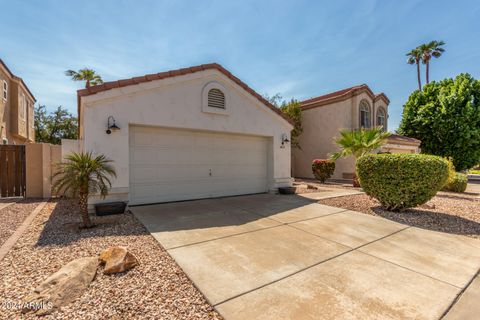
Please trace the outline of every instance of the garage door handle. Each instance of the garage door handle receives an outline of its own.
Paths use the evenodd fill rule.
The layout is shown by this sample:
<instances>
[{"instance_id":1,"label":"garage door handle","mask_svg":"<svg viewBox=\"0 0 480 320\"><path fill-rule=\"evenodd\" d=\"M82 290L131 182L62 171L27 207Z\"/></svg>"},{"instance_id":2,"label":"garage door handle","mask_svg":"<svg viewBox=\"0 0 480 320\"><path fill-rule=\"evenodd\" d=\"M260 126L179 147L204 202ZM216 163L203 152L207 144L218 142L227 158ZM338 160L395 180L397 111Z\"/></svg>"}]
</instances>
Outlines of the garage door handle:
<instances>
[{"instance_id":1,"label":"garage door handle","mask_svg":"<svg viewBox=\"0 0 480 320\"><path fill-rule=\"evenodd\" d=\"M212 176L212 171L213 170L209 169L209 176Z\"/></svg>"}]
</instances>

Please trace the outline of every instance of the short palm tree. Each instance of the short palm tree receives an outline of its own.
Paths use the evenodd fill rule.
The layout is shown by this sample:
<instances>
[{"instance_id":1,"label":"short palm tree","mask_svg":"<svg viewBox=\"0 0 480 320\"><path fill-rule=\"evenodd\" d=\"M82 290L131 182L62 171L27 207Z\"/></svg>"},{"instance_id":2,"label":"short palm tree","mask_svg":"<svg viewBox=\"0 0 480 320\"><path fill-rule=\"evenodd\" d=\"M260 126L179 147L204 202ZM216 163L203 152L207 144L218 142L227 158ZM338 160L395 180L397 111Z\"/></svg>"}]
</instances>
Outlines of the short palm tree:
<instances>
[{"instance_id":1,"label":"short palm tree","mask_svg":"<svg viewBox=\"0 0 480 320\"><path fill-rule=\"evenodd\" d=\"M422 61L426 66L426 82L428 85L429 81L429 64L432 57L437 58L439 58L445 50L445 49L441 47L446 43L442 41L432 41L428 43L420 45L417 49L421 51L422 55Z\"/></svg>"},{"instance_id":2,"label":"short palm tree","mask_svg":"<svg viewBox=\"0 0 480 320\"><path fill-rule=\"evenodd\" d=\"M341 150L332 154L331 159L336 160L342 157L354 156L355 161L361 157L381 147L390 135L390 133L382 131L382 127L377 127L369 129L362 128L358 130L340 130L340 136L334 141L341 149ZM354 173L354 180L353 182L354 186L358 186L358 182L356 177L356 173Z\"/></svg>"},{"instance_id":3,"label":"short palm tree","mask_svg":"<svg viewBox=\"0 0 480 320\"><path fill-rule=\"evenodd\" d=\"M409 53L405 54L408 56L407 63L411 65L415 64L417 69L417 75L418 85L420 92L422 89L421 80L420 63L422 59L422 53L417 47L416 49L412 49Z\"/></svg>"},{"instance_id":4,"label":"short palm tree","mask_svg":"<svg viewBox=\"0 0 480 320\"><path fill-rule=\"evenodd\" d=\"M60 193L71 195L79 200L80 212L84 228L88 228L93 226L88 213L88 198L90 194L98 193L104 198L108 193L111 183L109 176L116 177L116 172L111 164L112 160L107 159L104 155L95 156L90 152L84 152L76 153L75 152L66 156L66 160L58 165L58 169L54 175L55 182L53 186L54 190Z\"/></svg>"},{"instance_id":5,"label":"short palm tree","mask_svg":"<svg viewBox=\"0 0 480 320\"><path fill-rule=\"evenodd\" d=\"M94 70L86 68L85 68L78 71L71 70L67 70L64 74L72 78L72 80L77 81L86 81L86 87L89 88L87 87L98 85L103 83L103 81L100 75L96 74Z\"/></svg>"}]
</instances>

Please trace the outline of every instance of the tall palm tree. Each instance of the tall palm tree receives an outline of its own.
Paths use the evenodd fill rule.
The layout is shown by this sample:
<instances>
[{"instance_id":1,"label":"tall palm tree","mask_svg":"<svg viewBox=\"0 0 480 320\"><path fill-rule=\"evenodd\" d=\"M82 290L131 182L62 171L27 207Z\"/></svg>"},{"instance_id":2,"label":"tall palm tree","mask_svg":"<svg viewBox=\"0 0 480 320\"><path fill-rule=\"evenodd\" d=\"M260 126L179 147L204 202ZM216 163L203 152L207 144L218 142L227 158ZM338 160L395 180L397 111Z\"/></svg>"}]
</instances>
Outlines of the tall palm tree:
<instances>
[{"instance_id":1,"label":"tall palm tree","mask_svg":"<svg viewBox=\"0 0 480 320\"><path fill-rule=\"evenodd\" d=\"M340 130L340 137L335 139L335 143L339 146L341 150L332 154L331 159L334 160L344 157L354 156L355 161L361 157L381 147L390 135L388 132L384 132L381 126L368 129L363 128L356 130ZM359 186L356 173L354 173L353 186Z\"/></svg>"},{"instance_id":2,"label":"tall palm tree","mask_svg":"<svg viewBox=\"0 0 480 320\"><path fill-rule=\"evenodd\" d=\"M70 154L66 157L66 161L59 164L58 169L54 175L54 183L53 187L56 192L70 195L79 200L80 212L84 228L89 228L93 226L88 213L88 198L91 193L100 193L101 197L105 198L111 185L109 176L116 177L116 172L111 164L112 160L107 159L104 155L94 157L91 152L85 152L75 153Z\"/></svg>"},{"instance_id":3,"label":"tall palm tree","mask_svg":"<svg viewBox=\"0 0 480 320\"><path fill-rule=\"evenodd\" d=\"M416 49L412 49L409 53L406 54L408 58L407 63L411 65L416 64L417 70L417 77L419 89L420 91L422 90L421 79L420 67L420 63L422 59L422 53L417 47Z\"/></svg>"},{"instance_id":4,"label":"tall palm tree","mask_svg":"<svg viewBox=\"0 0 480 320\"><path fill-rule=\"evenodd\" d=\"M426 82L428 85L429 81L429 64L432 57L437 58L439 58L445 50L445 49L441 47L446 43L442 41L432 41L428 43L420 45L417 49L419 49L422 53L422 61L426 66Z\"/></svg>"},{"instance_id":5,"label":"tall palm tree","mask_svg":"<svg viewBox=\"0 0 480 320\"><path fill-rule=\"evenodd\" d=\"M94 70L86 68L77 71L71 70L69 70L65 71L65 75L70 77L75 81L86 81L86 87L89 88L87 87L98 85L103 83L103 81L100 75L96 74Z\"/></svg>"}]
</instances>

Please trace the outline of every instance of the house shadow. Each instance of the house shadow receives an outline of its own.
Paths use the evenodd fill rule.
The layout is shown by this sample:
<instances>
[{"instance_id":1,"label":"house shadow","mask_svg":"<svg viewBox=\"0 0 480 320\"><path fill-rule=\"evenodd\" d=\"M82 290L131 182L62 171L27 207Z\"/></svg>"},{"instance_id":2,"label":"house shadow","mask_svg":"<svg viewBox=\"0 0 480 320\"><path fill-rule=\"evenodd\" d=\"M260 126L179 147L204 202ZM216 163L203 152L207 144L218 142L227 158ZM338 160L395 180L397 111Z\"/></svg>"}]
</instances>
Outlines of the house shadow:
<instances>
[{"instance_id":1,"label":"house shadow","mask_svg":"<svg viewBox=\"0 0 480 320\"><path fill-rule=\"evenodd\" d=\"M99 237L147 235L149 233L142 224L137 221L131 213L98 217L92 215L92 220L95 226L87 229L81 228L81 220L78 206L75 200L63 199L56 199L56 205L43 227L39 237L35 245L40 247L45 246L67 246L71 244L85 239Z\"/></svg>"},{"instance_id":2,"label":"house shadow","mask_svg":"<svg viewBox=\"0 0 480 320\"><path fill-rule=\"evenodd\" d=\"M223 198L198 200L131 207L130 209L138 220L146 226L150 233L196 230L228 227L236 227L253 223L257 223L263 227L267 227L276 223L272 220L267 222L265 219L286 211L297 209L318 201L300 197L296 195L277 195L259 194L251 196L238 196ZM252 197L257 198L251 203Z\"/></svg>"},{"instance_id":3,"label":"house shadow","mask_svg":"<svg viewBox=\"0 0 480 320\"><path fill-rule=\"evenodd\" d=\"M400 212L394 212L386 211L380 206L371 207L371 209L376 215L386 219L414 227L440 232L468 236L480 236L480 223L458 216L446 213L430 211L419 208L410 209Z\"/></svg>"}]
</instances>

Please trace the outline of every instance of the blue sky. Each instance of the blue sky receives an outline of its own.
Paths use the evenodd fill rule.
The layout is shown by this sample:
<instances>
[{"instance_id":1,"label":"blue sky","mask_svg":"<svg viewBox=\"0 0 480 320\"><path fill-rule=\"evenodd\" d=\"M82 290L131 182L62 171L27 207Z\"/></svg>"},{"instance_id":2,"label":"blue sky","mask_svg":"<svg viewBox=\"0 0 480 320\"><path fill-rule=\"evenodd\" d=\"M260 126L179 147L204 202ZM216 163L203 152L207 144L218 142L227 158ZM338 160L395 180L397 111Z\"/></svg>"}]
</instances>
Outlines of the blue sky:
<instances>
[{"instance_id":1,"label":"blue sky","mask_svg":"<svg viewBox=\"0 0 480 320\"><path fill-rule=\"evenodd\" d=\"M402 106L417 85L415 67L406 64L405 53L419 44L431 40L445 40L446 54L431 64L431 80L438 80L467 72L480 79L480 1L408 1L381 0L331 1L147 1L108 1L22 1L0 0L0 56L15 74L23 78L40 103L51 109L61 105L76 113L76 91L83 84L70 81L63 73L68 69L93 68L107 81L136 76L205 63L218 62L260 93L272 95L279 93L286 98L304 99L366 82L376 92L384 91L391 99L389 127L394 130L400 122Z\"/></svg>"}]
</instances>

